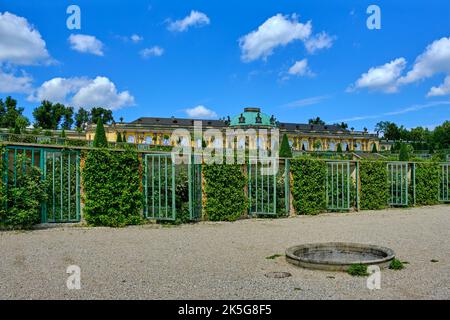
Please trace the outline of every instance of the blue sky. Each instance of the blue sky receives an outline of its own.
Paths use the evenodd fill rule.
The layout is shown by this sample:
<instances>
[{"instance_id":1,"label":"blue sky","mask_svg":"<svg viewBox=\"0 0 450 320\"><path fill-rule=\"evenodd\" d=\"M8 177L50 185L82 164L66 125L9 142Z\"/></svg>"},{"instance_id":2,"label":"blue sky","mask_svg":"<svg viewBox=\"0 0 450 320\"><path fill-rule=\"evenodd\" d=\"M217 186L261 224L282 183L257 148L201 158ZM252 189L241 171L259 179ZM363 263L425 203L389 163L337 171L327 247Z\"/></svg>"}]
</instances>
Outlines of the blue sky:
<instances>
[{"instance_id":1,"label":"blue sky","mask_svg":"<svg viewBox=\"0 0 450 320\"><path fill-rule=\"evenodd\" d=\"M318 115L329 123L344 120L357 129L368 127L370 131L378 121L389 120L411 127L420 125L432 127L450 118L450 3L446 1L325 1L235 1L92 1L50 1L0 0L0 97L13 96L26 108L26 115L31 118L31 112L41 98L50 98L70 105L90 107L98 105L113 108L116 119L122 116L128 122L141 116L216 117L238 114L244 107L257 106L281 121L302 123ZM67 7L73 3L81 8L81 30L70 30L66 27ZM369 30L366 25L367 7L375 3L381 10L381 30Z\"/></svg>"}]
</instances>

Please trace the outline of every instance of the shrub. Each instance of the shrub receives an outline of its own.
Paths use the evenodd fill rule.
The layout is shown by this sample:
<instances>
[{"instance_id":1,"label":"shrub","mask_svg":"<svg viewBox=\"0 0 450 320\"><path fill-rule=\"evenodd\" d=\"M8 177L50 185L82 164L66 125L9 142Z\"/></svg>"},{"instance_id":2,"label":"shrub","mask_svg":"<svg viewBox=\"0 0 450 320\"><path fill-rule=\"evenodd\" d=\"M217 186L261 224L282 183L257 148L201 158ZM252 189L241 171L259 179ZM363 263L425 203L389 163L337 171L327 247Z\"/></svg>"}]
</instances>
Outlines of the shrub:
<instances>
[{"instance_id":1,"label":"shrub","mask_svg":"<svg viewBox=\"0 0 450 320\"><path fill-rule=\"evenodd\" d=\"M106 135L103 123L103 121L100 117L97 122L97 123L94 140L93 142L93 146L97 148L103 148L108 146Z\"/></svg>"},{"instance_id":2,"label":"shrub","mask_svg":"<svg viewBox=\"0 0 450 320\"><path fill-rule=\"evenodd\" d=\"M377 147L375 143L373 143L371 152L373 153L377 153L378 152Z\"/></svg>"},{"instance_id":3,"label":"shrub","mask_svg":"<svg viewBox=\"0 0 450 320\"><path fill-rule=\"evenodd\" d=\"M141 221L140 213L142 206L142 198L140 172L140 164L138 153L128 150L123 152L100 149L87 151L83 173L82 171L85 204L84 209L84 217L89 224L116 227L131 224L137 224Z\"/></svg>"},{"instance_id":4,"label":"shrub","mask_svg":"<svg viewBox=\"0 0 450 320\"><path fill-rule=\"evenodd\" d=\"M415 174L416 182L415 190L416 198L416 205L430 205L439 203L439 196L440 174L440 168L439 163L433 162L420 162L416 164L416 170Z\"/></svg>"},{"instance_id":5,"label":"shrub","mask_svg":"<svg viewBox=\"0 0 450 320\"><path fill-rule=\"evenodd\" d=\"M291 148L289 144L288 138L286 134L284 134L282 140L282 141L279 152L279 157L284 158L292 158L292 152Z\"/></svg>"},{"instance_id":6,"label":"shrub","mask_svg":"<svg viewBox=\"0 0 450 320\"><path fill-rule=\"evenodd\" d=\"M394 258L391 262L389 266L389 269L396 270L400 270L404 268L404 264L399 260Z\"/></svg>"},{"instance_id":7,"label":"shrub","mask_svg":"<svg viewBox=\"0 0 450 320\"><path fill-rule=\"evenodd\" d=\"M5 204L7 209L2 211L2 216L0 219L4 226L16 229L29 229L35 224L40 223L41 204L47 199L46 188L46 182L41 179L41 172L39 168L31 164L31 162L25 155L19 154L16 160L15 170L16 172L16 180L14 184L14 172L8 172L8 187L5 186L2 188L3 204Z\"/></svg>"},{"instance_id":8,"label":"shrub","mask_svg":"<svg viewBox=\"0 0 450 320\"><path fill-rule=\"evenodd\" d=\"M409 161L410 156L407 144L403 143L402 143L400 147L399 156L399 161Z\"/></svg>"},{"instance_id":9,"label":"shrub","mask_svg":"<svg viewBox=\"0 0 450 320\"><path fill-rule=\"evenodd\" d=\"M342 148L341 143L338 143L337 147L337 151L338 153L342 153L343 152Z\"/></svg>"},{"instance_id":10,"label":"shrub","mask_svg":"<svg viewBox=\"0 0 450 320\"><path fill-rule=\"evenodd\" d=\"M293 206L298 214L316 214L326 210L326 163L321 160L306 159L293 159L291 162L291 170L293 177L292 195L293 197Z\"/></svg>"},{"instance_id":11,"label":"shrub","mask_svg":"<svg viewBox=\"0 0 450 320\"><path fill-rule=\"evenodd\" d=\"M209 220L214 221L234 221L241 217L247 208L248 203L244 188L246 185L246 179L241 169L241 165L217 164L212 164L203 166L203 172L205 181L204 192L206 197L205 206L205 212Z\"/></svg>"},{"instance_id":12,"label":"shrub","mask_svg":"<svg viewBox=\"0 0 450 320\"><path fill-rule=\"evenodd\" d=\"M347 271L347 273L353 276L367 276L369 275L367 271L367 266L363 264L352 264Z\"/></svg>"},{"instance_id":13,"label":"shrub","mask_svg":"<svg viewBox=\"0 0 450 320\"><path fill-rule=\"evenodd\" d=\"M387 207L389 199L389 189L386 163L381 161L360 161L360 205L361 209L373 209L371 210L381 209Z\"/></svg>"}]
</instances>

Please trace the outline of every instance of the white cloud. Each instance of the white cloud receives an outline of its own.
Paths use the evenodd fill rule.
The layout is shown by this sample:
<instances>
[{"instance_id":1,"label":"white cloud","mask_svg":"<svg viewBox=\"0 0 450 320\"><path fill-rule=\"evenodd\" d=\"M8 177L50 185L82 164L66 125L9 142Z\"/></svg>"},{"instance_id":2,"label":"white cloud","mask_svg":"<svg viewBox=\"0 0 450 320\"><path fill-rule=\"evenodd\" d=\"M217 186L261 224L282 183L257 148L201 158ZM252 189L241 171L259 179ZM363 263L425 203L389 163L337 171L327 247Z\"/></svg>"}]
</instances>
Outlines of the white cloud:
<instances>
[{"instance_id":1,"label":"white cloud","mask_svg":"<svg viewBox=\"0 0 450 320\"><path fill-rule=\"evenodd\" d=\"M308 53L312 54L321 49L326 49L331 48L336 37L328 35L325 31L315 35L309 38L305 41L305 46Z\"/></svg>"},{"instance_id":2,"label":"white cloud","mask_svg":"<svg viewBox=\"0 0 450 320\"><path fill-rule=\"evenodd\" d=\"M188 116L192 118L215 118L218 116L217 115L213 110L209 109L202 105L200 105L193 108L186 109L185 111Z\"/></svg>"},{"instance_id":3,"label":"white cloud","mask_svg":"<svg viewBox=\"0 0 450 320\"><path fill-rule=\"evenodd\" d=\"M294 63L295 64L291 66L288 71L288 74L292 75L301 76L309 76L313 75L313 74L309 68L307 59L303 59Z\"/></svg>"},{"instance_id":4,"label":"white cloud","mask_svg":"<svg viewBox=\"0 0 450 320\"><path fill-rule=\"evenodd\" d=\"M130 38L132 42L137 43L142 41L143 39L143 37L139 35L135 34L133 34Z\"/></svg>"},{"instance_id":5,"label":"white cloud","mask_svg":"<svg viewBox=\"0 0 450 320\"><path fill-rule=\"evenodd\" d=\"M427 104L414 105L394 111L377 114L372 115L358 116L353 117L344 119L339 119L330 122L350 122L363 120L380 118L388 116L396 116L418 111L438 106L442 106L446 107L450 105L450 101L434 101L436 102L425 103Z\"/></svg>"},{"instance_id":6,"label":"white cloud","mask_svg":"<svg viewBox=\"0 0 450 320\"><path fill-rule=\"evenodd\" d=\"M28 23L26 19L7 12L3 13L0 13L0 63L4 62L19 65L32 65L42 63L50 63L51 61L49 54L46 48L46 43L42 38L38 30Z\"/></svg>"},{"instance_id":7,"label":"white cloud","mask_svg":"<svg viewBox=\"0 0 450 320\"><path fill-rule=\"evenodd\" d=\"M32 90L32 83L33 79L25 73L21 76L16 76L11 73L4 73L0 68L0 93L30 93Z\"/></svg>"},{"instance_id":8,"label":"white cloud","mask_svg":"<svg viewBox=\"0 0 450 320\"><path fill-rule=\"evenodd\" d=\"M246 62L254 61L261 58L265 59L272 54L274 49L279 46L284 46L296 40L305 40L310 36L312 27L310 21L304 24L299 22L297 15L286 16L281 14L277 14L267 20L255 30L240 38L239 42L241 50L241 59Z\"/></svg>"},{"instance_id":9,"label":"white cloud","mask_svg":"<svg viewBox=\"0 0 450 320\"><path fill-rule=\"evenodd\" d=\"M110 109L118 109L122 107L134 105L134 97L127 91L118 92L114 83L107 78L98 76L94 79L84 78L54 78L43 83L34 93L28 97L28 100L33 101L49 100L53 102L58 102L71 105L71 106L88 108L97 107L104 107Z\"/></svg>"},{"instance_id":10,"label":"white cloud","mask_svg":"<svg viewBox=\"0 0 450 320\"><path fill-rule=\"evenodd\" d=\"M423 53L417 57L413 67L405 76L399 79L399 84L406 84L418 81L432 76L439 73L444 73L450 76L450 37L446 38L444 37L429 44Z\"/></svg>"},{"instance_id":11,"label":"white cloud","mask_svg":"<svg viewBox=\"0 0 450 320\"><path fill-rule=\"evenodd\" d=\"M360 78L356 81L354 85L350 86L346 91L353 91L359 89L366 88L370 90L377 90L382 91L386 93L393 93L398 90L397 81L406 65L406 60L403 58L399 58L392 61L381 66L374 67L369 69L367 73L362 74Z\"/></svg>"},{"instance_id":12,"label":"white cloud","mask_svg":"<svg viewBox=\"0 0 450 320\"><path fill-rule=\"evenodd\" d=\"M428 93L427 96L431 97L432 96L437 96L450 95L450 75L448 75L445 79L443 83L438 87L432 87Z\"/></svg>"},{"instance_id":13,"label":"white cloud","mask_svg":"<svg viewBox=\"0 0 450 320\"><path fill-rule=\"evenodd\" d=\"M92 107L97 106L102 106L111 109L118 109L124 106L134 105L134 97L127 91L125 91L118 93L115 84L105 77L97 77L87 85L83 87L72 97L73 105L77 107L86 106Z\"/></svg>"},{"instance_id":14,"label":"white cloud","mask_svg":"<svg viewBox=\"0 0 450 320\"><path fill-rule=\"evenodd\" d=\"M103 43L94 36L79 34L71 34L68 39L71 45L71 49L83 53L88 53L93 54L99 56L104 56L103 49Z\"/></svg>"},{"instance_id":15,"label":"white cloud","mask_svg":"<svg viewBox=\"0 0 450 320\"><path fill-rule=\"evenodd\" d=\"M329 99L329 96L315 96L317 97L312 97L298 100L290 102L282 106L282 107L291 108L297 108L312 105L318 104L325 100Z\"/></svg>"},{"instance_id":16,"label":"white cloud","mask_svg":"<svg viewBox=\"0 0 450 320\"><path fill-rule=\"evenodd\" d=\"M147 58L155 56L158 57L163 55L164 53L164 49L158 46L154 46L150 48L146 48L140 51L140 54L142 58Z\"/></svg>"},{"instance_id":17,"label":"white cloud","mask_svg":"<svg viewBox=\"0 0 450 320\"><path fill-rule=\"evenodd\" d=\"M28 97L28 100L38 102L44 100L66 104L71 103L65 99L67 99L69 95L75 93L81 88L88 85L91 80L84 78L63 78L57 77L50 80L44 82L40 87L36 89L34 93Z\"/></svg>"},{"instance_id":18,"label":"white cloud","mask_svg":"<svg viewBox=\"0 0 450 320\"><path fill-rule=\"evenodd\" d=\"M203 26L208 25L210 24L210 20L208 16L207 15L203 13L198 11L192 10L189 15L182 19L171 22L169 20L168 30L175 32L182 32L187 31L190 27L194 26L199 27Z\"/></svg>"}]
</instances>

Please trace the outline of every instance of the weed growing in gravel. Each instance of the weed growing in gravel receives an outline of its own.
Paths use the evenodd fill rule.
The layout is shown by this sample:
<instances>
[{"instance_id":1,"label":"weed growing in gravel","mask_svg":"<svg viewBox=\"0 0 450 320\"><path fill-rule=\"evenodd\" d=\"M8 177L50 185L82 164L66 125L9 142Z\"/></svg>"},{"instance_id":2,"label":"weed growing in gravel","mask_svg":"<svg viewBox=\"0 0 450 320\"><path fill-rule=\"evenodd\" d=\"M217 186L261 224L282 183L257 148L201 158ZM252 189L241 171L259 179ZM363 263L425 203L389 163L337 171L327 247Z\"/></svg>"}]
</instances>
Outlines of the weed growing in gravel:
<instances>
[{"instance_id":1,"label":"weed growing in gravel","mask_svg":"<svg viewBox=\"0 0 450 320\"><path fill-rule=\"evenodd\" d=\"M265 258L268 259L275 259L284 255L280 254L274 254Z\"/></svg>"},{"instance_id":2,"label":"weed growing in gravel","mask_svg":"<svg viewBox=\"0 0 450 320\"><path fill-rule=\"evenodd\" d=\"M435 263L439 262L439 261L435 259L433 259L429 260L433 263Z\"/></svg>"},{"instance_id":3,"label":"weed growing in gravel","mask_svg":"<svg viewBox=\"0 0 450 320\"><path fill-rule=\"evenodd\" d=\"M347 271L347 273L353 276L367 276L369 275L367 271L367 266L362 264L352 264Z\"/></svg>"},{"instance_id":4,"label":"weed growing in gravel","mask_svg":"<svg viewBox=\"0 0 450 320\"><path fill-rule=\"evenodd\" d=\"M389 267L389 269L396 270L400 270L404 268L404 264L402 263L403 262L397 259L393 259L390 264Z\"/></svg>"}]
</instances>

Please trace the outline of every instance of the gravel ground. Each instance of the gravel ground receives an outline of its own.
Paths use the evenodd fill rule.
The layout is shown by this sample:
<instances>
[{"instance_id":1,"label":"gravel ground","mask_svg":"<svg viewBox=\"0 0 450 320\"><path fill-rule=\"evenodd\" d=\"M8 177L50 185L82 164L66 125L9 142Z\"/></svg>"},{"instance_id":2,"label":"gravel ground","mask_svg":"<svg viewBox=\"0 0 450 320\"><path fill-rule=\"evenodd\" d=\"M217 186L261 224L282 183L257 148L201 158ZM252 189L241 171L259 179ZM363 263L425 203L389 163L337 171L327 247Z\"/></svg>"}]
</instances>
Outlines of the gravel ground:
<instances>
[{"instance_id":1,"label":"gravel ground","mask_svg":"<svg viewBox=\"0 0 450 320\"><path fill-rule=\"evenodd\" d=\"M265 219L244 220L233 223L213 223L209 222L173 227L149 225L118 229L74 227L61 227L25 232L0 232L0 299L233 299L450 299L450 206L443 206L377 211L365 211L361 213L338 213L273 220ZM345 273L306 270L288 264L283 256L273 259L265 258L275 254L283 254L287 247L301 243L343 241L379 244L392 248L401 260L409 262L402 271L382 270L381 290L367 290L365 278L352 277ZM66 286L66 267L73 264L81 266L81 290L68 290ZM291 273L291 277L281 279L267 278L265 274L274 271L285 271Z\"/></svg>"}]
</instances>

